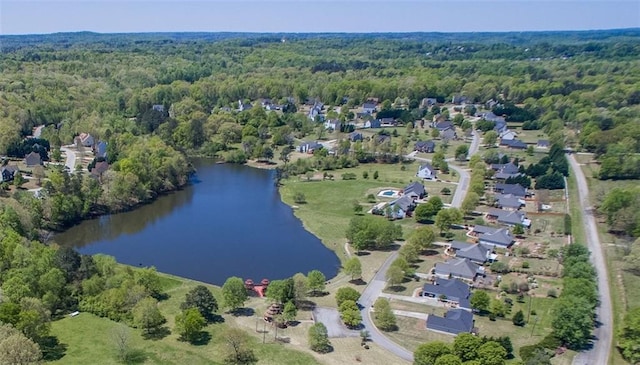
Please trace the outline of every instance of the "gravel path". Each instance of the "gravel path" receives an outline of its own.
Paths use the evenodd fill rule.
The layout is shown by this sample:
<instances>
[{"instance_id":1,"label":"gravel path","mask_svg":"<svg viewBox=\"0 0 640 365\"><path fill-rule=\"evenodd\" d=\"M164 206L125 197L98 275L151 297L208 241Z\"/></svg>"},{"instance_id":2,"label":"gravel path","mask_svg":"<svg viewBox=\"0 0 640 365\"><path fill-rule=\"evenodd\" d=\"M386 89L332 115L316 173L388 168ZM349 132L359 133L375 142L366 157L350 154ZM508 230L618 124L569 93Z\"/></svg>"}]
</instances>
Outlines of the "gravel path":
<instances>
[{"instance_id":1,"label":"gravel path","mask_svg":"<svg viewBox=\"0 0 640 365\"><path fill-rule=\"evenodd\" d=\"M607 364L611 349L613 328L612 327L613 321L610 291L608 280L608 274L605 262L604 256L597 229L596 221L593 214L593 208L589 202L589 192L587 183L583 172L576 160L574 156L570 154L568 160L573 173L576 178L578 190L578 197L583 214L583 225L588 247L591 252L591 259L597 271L597 280L600 304L596 311L597 320L599 323L594 332L595 339L592 348L586 351L580 353L574 357L573 365L592 365Z\"/></svg>"}]
</instances>

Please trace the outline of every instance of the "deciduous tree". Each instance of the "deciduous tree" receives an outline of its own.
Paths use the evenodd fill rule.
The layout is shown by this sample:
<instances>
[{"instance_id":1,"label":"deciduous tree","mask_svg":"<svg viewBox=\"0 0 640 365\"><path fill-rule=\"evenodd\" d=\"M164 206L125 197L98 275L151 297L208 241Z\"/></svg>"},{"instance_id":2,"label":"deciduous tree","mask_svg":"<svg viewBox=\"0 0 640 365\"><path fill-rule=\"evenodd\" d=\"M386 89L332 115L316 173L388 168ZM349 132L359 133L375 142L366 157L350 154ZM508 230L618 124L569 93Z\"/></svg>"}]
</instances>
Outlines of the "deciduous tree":
<instances>
[{"instance_id":1,"label":"deciduous tree","mask_svg":"<svg viewBox=\"0 0 640 365\"><path fill-rule=\"evenodd\" d=\"M313 270L308 273L307 278L307 284L309 289L314 296L325 291L326 279L324 274L318 270Z\"/></svg>"},{"instance_id":2,"label":"deciduous tree","mask_svg":"<svg viewBox=\"0 0 640 365\"><path fill-rule=\"evenodd\" d=\"M176 330L180 335L182 339L193 343L193 342L197 341L201 334L202 329L206 326L206 321L205 319L196 308L189 308L178 314L175 319Z\"/></svg>"},{"instance_id":3,"label":"deciduous tree","mask_svg":"<svg viewBox=\"0 0 640 365\"><path fill-rule=\"evenodd\" d=\"M308 339L310 349L316 352L321 353L327 353L331 351L332 347L328 337L328 334L326 326L323 323L319 322L313 325L309 328Z\"/></svg>"},{"instance_id":4,"label":"deciduous tree","mask_svg":"<svg viewBox=\"0 0 640 365\"><path fill-rule=\"evenodd\" d=\"M378 298L374 304L374 313L373 318L374 322L378 328L384 331L393 331L397 329L396 318L387 299L382 298Z\"/></svg>"},{"instance_id":5,"label":"deciduous tree","mask_svg":"<svg viewBox=\"0 0 640 365\"><path fill-rule=\"evenodd\" d=\"M153 333L163 324L167 321L166 320L159 310L158 307L158 303L156 299L149 297L138 302L134 307L132 311L133 317L133 322L135 326L142 329L144 333L148 334Z\"/></svg>"},{"instance_id":6,"label":"deciduous tree","mask_svg":"<svg viewBox=\"0 0 640 365\"><path fill-rule=\"evenodd\" d=\"M229 277L225 282L222 288L222 294L225 307L231 309L232 311L242 307L248 298L247 292L243 282L241 278L235 277Z\"/></svg>"},{"instance_id":7,"label":"deciduous tree","mask_svg":"<svg viewBox=\"0 0 640 365\"><path fill-rule=\"evenodd\" d=\"M434 342L425 343L418 346L414 353L414 365L433 365L439 357L453 353L450 345L446 343L439 341L432 341Z\"/></svg>"},{"instance_id":8,"label":"deciduous tree","mask_svg":"<svg viewBox=\"0 0 640 365\"><path fill-rule=\"evenodd\" d=\"M218 304L216 299L208 288L203 285L198 285L187 293L185 297L185 301L181 304L180 308L183 310L190 308L196 308L205 319L211 320L213 315L218 309Z\"/></svg>"},{"instance_id":9,"label":"deciduous tree","mask_svg":"<svg viewBox=\"0 0 640 365\"><path fill-rule=\"evenodd\" d=\"M344 263L343 271L345 274L350 276L352 280L361 278L362 272L362 266L360 261L357 257L353 257L349 259Z\"/></svg>"}]
</instances>

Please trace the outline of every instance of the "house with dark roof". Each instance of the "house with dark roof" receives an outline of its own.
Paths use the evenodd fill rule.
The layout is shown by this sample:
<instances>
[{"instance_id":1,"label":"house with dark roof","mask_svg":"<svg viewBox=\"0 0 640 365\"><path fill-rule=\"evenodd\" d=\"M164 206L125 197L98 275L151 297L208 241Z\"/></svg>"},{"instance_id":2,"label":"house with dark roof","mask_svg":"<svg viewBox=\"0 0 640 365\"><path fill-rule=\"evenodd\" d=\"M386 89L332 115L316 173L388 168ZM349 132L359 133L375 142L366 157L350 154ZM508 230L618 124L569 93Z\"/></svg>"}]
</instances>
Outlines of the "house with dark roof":
<instances>
[{"instance_id":1,"label":"house with dark roof","mask_svg":"<svg viewBox=\"0 0 640 365\"><path fill-rule=\"evenodd\" d=\"M321 149L323 148L322 144L316 141L311 141L309 142L304 142L297 147L297 151L303 153L307 153L311 154L312 153L316 150Z\"/></svg>"},{"instance_id":2,"label":"house with dark roof","mask_svg":"<svg viewBox=\"0 0 640 365\"><path fill-rule=\"evenodd\" d=\"M250 103L245 103L241 100L238 100L238 111L240 111L240 112L249 110L254 106Z\"/></svg>"},{"instance_id":3,"label":"house with dark roof","mask_svg":"<svg viewBox=\"0 0 640 365\"><path fill-rule=\"evenodd\" d=\"M398 125L398 121L394 118L393 118L387 117L389 118L382 118L380 119L381 127L387 127L396 126Z\"/></svg>"},{"instance_id":4,"label":"house with dark roof","mask_svg":"<svg viewBox=\"0 0 640 365\"><path fill-rule=\"evenodd\" d=\"M79 138L79 142L80 142L82 146L87 147L91 147L93 146L95 142L93 136L92 136L88 133L81 133L77 138Z\"/></svg>"},{"instance_id":5,"label":"house with dark roof","mask_svg":"<svg viewBox=\"0 0 640 365\"><path fill-rule=\"evenodd\" d=\"M325 121L324 124L325 129L335 131L340 131L342 124L339 120L330 120L332 119Z\"/></svg>"},{"instance_id":6,"label":"house with dark roof","mask_svg":"<svg viewBox=\"0 0 640 365\"><path fill-rule=\"evenodd\" d=\"M375 102L371 101L366 101L368 102L363 103L362 109L364 113L371 114L375 112L376 112L376 108L377 106Z\"/></svg>"},{"instance_id":7,"label":"house with dark roof","mask_svg":"<svg viewBox=\"0 0 640 365\"><path fill-rule=\"evenodd\" d=\"M448 129L455 128L454 124L450 121L441 121L443 122L438 122L433 125L434 128L438 129L439 132L442 132Z\"/></svg>"},{"instance_id":8,"label":"house with dark roof","mask_svg":"<svg viewBox=\"0 0 640 365\"><path fill-rule=\"evenodd\" d=\"M537 148L546 149L550 147L550 143L549 140L541 139L537 142L536 146Z\"/></svg>"},{"instance_id":9,"label":"house with dark roof","mask_svg":"<svg viewBox=\"0 0 640 365\"><path fill-rule=\"evenodd\" d=\"M423 179L432 180L436 179L436 171L434 167L428 163L419 166L418 172L417 173L417 177L419 177Z\"/></svg>"},{"instance_id":10,"label":"house with dark roof","mask_svg":"<svg viewBox=\"0 0 640 365\"><path fill-rule=\"evenodd\" d=\"M514 242L514 240L507 228L501 228L489 233L482 233L478 235L479 243L482 244L496 247L507 248L511 246Z\"/></svg>"},{"instance_id":11,"label":"house with dark roof","mask_svg":"<svg viewBox=\"0 0 640 365\"><path fill-rule=\"evenodd\" d=\"M100 162L96 162L95 166L92 168L90 172L92 176L98 179L101 179L103 174L109 169L109 164L105 161L98 161Z\"/></svg>"},{"instance_id":12,"label":"house with dark roof","mask_svg":"<svg viewBox=\"0 0 640 365\"><path fill-rule=\"evenodd\" d=\"M453 128L448 128L440 132L440 138L444 140L453 140L457 139L457 134L455 130L455 128L451 127Z\"/></svg>"},{"instance_id":13,"label":"house with dark roof","mask_svg":"<svg viewBox=\"0 0 640 365\"><path fill-rule=\"evenodd\" d=\"M434 273L437 277L444 278L458 278L470 280L474 280L478 276L485 276L484 267L474 264L470 259L454 258L444 262L436 263L434 269Z\"/></svg>"},{"instance_id":14,"label":"house with dark roof","mask_svg":"<svg viewBox=\"0 0 640 365\"><path fill-rule=\"evenodd\" d=\"M525 200L515 195L511 194L498 194L495 196L496 200L496 207L506 210L518 210L526 205Z\"/></svg>"},{"instance_id":15,"label":"house with dark roof","mask_svg":"<svg viewBox=\"0 0 640 365\"><path fill-rule=\"evenodd\" d=\"M363 140L363 136L362 133L355 131L351 133L350 133L348 137L350 141L354 142Z\"/></svg>"},{"instance_id":16,"label":"house with dark roof","mask_svg":"<svg viewBox=\"0 0 640 365\"><path fill-rule=\"evenodd\" d=\"M486 217L490 220L494 220L501 224L509 226L514 226L519 224L527 228L531 226L531 220L527 219L525 213L520 211L511 211L493 208L487 213Z\"/></svg>"},{"instance_id":17,"label":"house with dark roof","mask_svg":"<svg viewBox=\"0 0 640 365\"><path fill-rule=\"evenodd\" d=\"M160 104L156 104L152 106L152 110L162 113L164 113L165 109L164 105Z\"/></svg>"},{"instance_id":18,"label":"house with dark roof","mask_svg":"<svg viewBox=\"0 0 640 365\"><path fill-rule=\"evenodd\" d=\"M524 198L531 195L522 185L518 184L511 184L497 183L494 188L494 192L495 191L502 194L512 195L520 198Z\"/></svg>"},{"instance_id":19,"label":"house with dark roof","mask_svg":"<svg viewBox=\"0 0 640 365\"><path fill-rule=\"evenodd\" d=\"M492 233L500 229L500 228L493 227L481 225L475 225L471 230L472 235L477 237L481 234L488 233Z\"/></svg>"},{"instance_id":20,"label":"house with dark roof","mask_svg":"<svg viewBox=\"0 0 640 365\"><path fill-rule=\"evenodd\" d=\"M379 119L373 119L371 120L365 121L363 129L364 128L381 128L381 123Z\"/></svg>"},{"instance_id":21,"label":"house with dark roof","mask_svg":"<svg viewBox=\"0 0 640 365\"><path fill-rule=\"evenodd\" d=\"M404 196L408 196L414 199L423 199L427 194L426 190L423 184L419 182L413 182L409 184L403 189L403 194Z\"/></svg>"},{"instance_id":22,"label":"house with dark roof","mask_svg":"<svg viewBox=\"0 0 640 365\"><path fill-rule=\"evenodd\" d=\"M16 172L18 171L18 167L13 165L5 165L0 168L0 182L8 182L13 180Z\"/></svg>"},{"instance_id":23,"label":"house with dark roof","mask_svg":"<svg viewBox=\"0 0 640 365\"><path fill-rule=\"evenodd\" d=\"M313 105L310 109L307 115L307 116L310 120L315 121L317 116L322 120L322 116L321 113L324 107L324 104L318 101L315 101Z\"/></svg>"},{"instance_id":24,"label":"house with dark roof","mask_svg":"<svg viewBox=\"0 0 640 365\"><path fill-rule=\"evenodd\" d=\"M387 142L391 143L390 142L391 140L391 136L384 134L378 134L373 138L375 138L378 144L383 144Z\"/></svg>"},{"instance_id":25,"label":"house with dark roof","mask_svg":"<svg viewBox=\"0 0 640 365\"><path fill-rule=\"evenodd\" d=\"M433 315L428 315L426 322L426 328L432 331L446 334L455 335L462 333L469 333L473 330L474 324L473 313L462 309L451 309L445 313L444 317Z\"/></svg>"},{"instance_id":26,"label":"house with dark roof","mask_svg":"<svg viewBox=\"0 0 640 365\"><path fill-rule=\"evenodd\" d=\"M528 147L528 145L524 142L520 140L516 139L511 139L513 140L501 140L500 144L507 147L507 148L516 149L520 149L520 150L529 148Z\"/></svg>"},{"instance_id":27,"label":"house with dark roof","mask_svg":"<svg viewBox=\"0 0 640 365\"><path fill-rule=\"evenodd\" d=\"M27 155L26 155L24 160L26 165L26 166L30 167L40 165L42 165L42 160L40 154L35 152L32 152Z\"/></svg>"},{"instance_id":28,"label":"house with dark roof","mask_svg":"<svg viewBox=\"0 0 640 365\"><path fill-rule=\"evenodd\" d=\"M416 205L413 198L409 196L402 196L394 200L383 206L383 208L375 208L371 213L381 215L386 215L390 218L397 219L402 219L408 216L411 216L411 212L415 209Z\"/></svg>"},{"instance_id":29,"label":"house with dark roof","mask_svg":"<svg viewBox=\"0 0 640 365\"><path fill-rule=\"evenodd\" d=\"M420 103L420 108L424 109L429 108L437 104L437 99L435 98L423 98Z\"/></svg>"},{"instance_id":30,"label":"house with dark roof","mask_svg":"<svg viewBox=\"0 0 640 365\"><path fill-rule=\"evenodd\" d=\"M493 177L498 180L505 180L511 177L515 177L521 175L519 172L519 167L511 162L505 164L492 164L491 167L496 172Z\"/></svg>"},{"instance_id":31,"label":"house with dark roof","mask_svg":"<svg viewBox=\"0 0 640 365\"><path fill-rule=\"evenodd\" d=\"M477 243L475 244L466 242L456 241L452 241L450 245L450 250L454 252L456 257L459 258L468 259L473 262L477 264L482 265L487 262L495 260L495 256L493 253L493 247L486 245Z\"/></svg>"},{"instance_id":32,"label":"house with dark roof","mask_svg":"<svg viewBox=\"0 0 640 365\"><path fill-rule=\"evenodd\" d=\"M107 143L104 141L99 141L98 143L94 145L93 150L95 156L98 157L106 157L107 153Z\"/></svg>"},{"instance_id":33,"label":"house with dark roof","mask_svg":"<svg viewBox=\"0 0 640 365\"><path fill-rule=\"evenodd\" d=\"M452 103L457 105L464 104L470 101L468 97L460 95L454 95L452 98Z\"/></svg>"},{"instance_id":34,"label":"house with dark roof","mask_svg":"<svg viewBox=\"0 0 640 365\"><path fill-rule=\"evenodd\" d=\"M429 141L418 141L416 142L414 147L414 151L416 151L424 153L433 153L435 150L435 143L431 140L427 140Z\"/></svg>"},{"instance_id":35,"label":"house with dark roof","mask_svg":"<svg viewBox=\"0 0 640 365\"><path fill-rule=\"evenodd\" d=\"M428 283L423 285L423 289L420 296L425 297L436 298L454 305L462 309L471 310L471 306L469 302L469 298L471 293L469 285L458 279L450 279L436 278L435 283Z\"/></svg>"}]
</instances>

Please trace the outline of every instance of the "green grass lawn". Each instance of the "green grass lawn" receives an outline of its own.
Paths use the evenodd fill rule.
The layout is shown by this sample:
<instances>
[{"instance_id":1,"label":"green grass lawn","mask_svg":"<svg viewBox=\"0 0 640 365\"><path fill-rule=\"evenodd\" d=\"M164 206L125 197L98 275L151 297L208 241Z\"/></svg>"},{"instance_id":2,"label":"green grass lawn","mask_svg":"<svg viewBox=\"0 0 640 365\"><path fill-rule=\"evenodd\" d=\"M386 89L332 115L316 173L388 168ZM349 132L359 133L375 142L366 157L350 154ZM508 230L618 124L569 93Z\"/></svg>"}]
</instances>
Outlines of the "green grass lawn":
<instances>
[{"instance_id":1,"label":"green grass lawn","mask_svg":"<svg viewBox=\"0 0 640 365\"><path fill-rule=\"evenodd\" d=\"M105 318L101 318L88 313L82 313L75 317L68 317L52 322L51 333L66 347L65 356L51 363L60 364L117 364L115 356L116 350L113 338L114 331L123 325ZM144 339L140 330L129 328L130 348L135 352L137 360L132 363L161 364L223 364L224 348L223 330L228 326L235 326L233 316L224 314L225 323L210 324L205 330L210 335L210 340L207 344L195 345L180 341L177 334L171 333L165 337L157 340ZM290 345L274 343L261 344L256 336L250 336L254 351L259 360L258 364L317 364L316 360L309 354L292 349ZM173 330L174 318L179 311L179 306L187 292L200 283L189 280L181 280L174 277L162 275L163 288L167 289L168 299L160 302L159 308L167 320L166 329ZM204 284L213 291L215 296L220 300L219 288Z\"/></svg>"}]
</instances>

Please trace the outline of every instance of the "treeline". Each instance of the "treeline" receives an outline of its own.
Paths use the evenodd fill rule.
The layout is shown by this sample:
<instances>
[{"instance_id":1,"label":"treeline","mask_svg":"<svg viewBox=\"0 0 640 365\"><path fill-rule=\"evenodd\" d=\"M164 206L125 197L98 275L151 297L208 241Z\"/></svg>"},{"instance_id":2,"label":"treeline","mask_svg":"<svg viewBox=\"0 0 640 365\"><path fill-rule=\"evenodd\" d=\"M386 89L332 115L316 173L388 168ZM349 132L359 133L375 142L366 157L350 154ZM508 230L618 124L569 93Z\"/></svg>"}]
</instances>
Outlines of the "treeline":
<instances>
[{"instance_id":1,"label":"treeline","mask_svg":"<svg viewBox=\"0 0 640 365\"><path fill-rule=\"evenodd\" d=\"M640 236L640 187L636 186L624 188L614 188L607 193L599 207L599 211L605 215L608 226L611 232L625 234L634 237Z\"/></svg>"}]
</instances>

